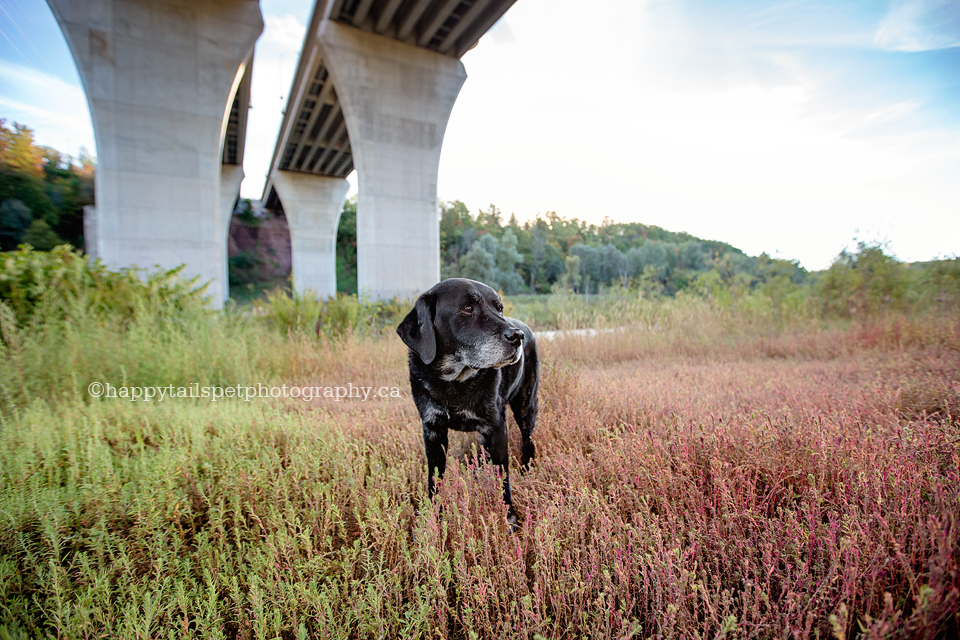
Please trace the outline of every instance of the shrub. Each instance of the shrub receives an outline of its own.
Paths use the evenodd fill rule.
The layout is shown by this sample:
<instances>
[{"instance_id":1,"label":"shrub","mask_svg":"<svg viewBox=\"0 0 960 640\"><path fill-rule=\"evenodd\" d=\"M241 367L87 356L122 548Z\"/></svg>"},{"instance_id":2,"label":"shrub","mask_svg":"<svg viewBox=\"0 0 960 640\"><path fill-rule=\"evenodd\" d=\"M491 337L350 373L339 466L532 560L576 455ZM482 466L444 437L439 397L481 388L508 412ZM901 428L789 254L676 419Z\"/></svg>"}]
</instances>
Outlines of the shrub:
<instances>
[{"instance_id":1,"label":"shrub","mask_svg":"<svg viewBox=\"0 0 960 640\"><path fill-rule=\"evenodd\" d=\"M147 274L135 269L110 270L98 260L92 262L80 252L62 244L47 253L26 247L0 255L0 300L10 306L19 325L87 314L103 317L110 316L128 320L139 312L161 310L170 313L202 313L206 301L201 287L196 287L197 278L185 281L178 278L183 267Z\"/></svg>"}]
</instances>

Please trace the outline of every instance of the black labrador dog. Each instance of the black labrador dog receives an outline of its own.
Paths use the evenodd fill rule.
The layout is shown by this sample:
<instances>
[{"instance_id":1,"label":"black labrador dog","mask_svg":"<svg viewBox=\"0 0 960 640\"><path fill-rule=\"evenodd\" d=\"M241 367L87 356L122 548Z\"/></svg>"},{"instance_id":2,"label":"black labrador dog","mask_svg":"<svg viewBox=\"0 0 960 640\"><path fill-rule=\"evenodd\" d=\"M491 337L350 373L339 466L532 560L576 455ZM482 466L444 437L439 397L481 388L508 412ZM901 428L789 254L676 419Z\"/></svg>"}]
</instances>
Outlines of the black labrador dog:
<instances>
[{"instance_id":1,"label":"black labrador dog","mask_svg":"<svg viewBox=\"0 0 960 640\"><path fill-rule=\"evenodd\" d=\"M522 468L526 469L534 457L535 447L531 439L537 415L538 359L535 341L530 328L521 321L503 316L503 304L497 292L487 285L468 279L455 278L442 281L420 296L414 307L397 328L398 335L409 348L409 369L412 394L422 420L424 441L429 472L428 491L432 499L436 491L434 475L441 479L445 470L449 429L481 433L483 447L490 460L502 469L504 501L508 507L508 522L513 529L517 526L509 482L506 407L509 403L522 435Z\"/></svg>"}]
</instances>

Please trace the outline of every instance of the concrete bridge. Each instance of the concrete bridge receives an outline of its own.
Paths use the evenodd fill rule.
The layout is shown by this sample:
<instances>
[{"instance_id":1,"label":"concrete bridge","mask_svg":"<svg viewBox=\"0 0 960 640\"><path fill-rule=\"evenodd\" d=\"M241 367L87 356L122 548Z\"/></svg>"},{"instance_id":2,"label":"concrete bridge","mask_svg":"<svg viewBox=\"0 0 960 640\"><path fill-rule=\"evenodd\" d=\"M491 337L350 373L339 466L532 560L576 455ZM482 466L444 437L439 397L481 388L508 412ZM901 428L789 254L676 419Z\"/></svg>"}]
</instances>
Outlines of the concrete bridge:
<instances>
[{"instance_id":1,"label":"concrete bridge","mask_svg":"<svg viewBox=\"0 0 960 640\"><path fill-rule=\"evenodd\" d=\"M316 0L263 194L267 206L282 206L290 226L295 288L329 296L336 292L334 247L339 214L347 189L346 176L356 167L359 177L358 222L358 277L361 293L377 298L414 295L439 280L439 234L437 216L437 171L446 123L466 74L460 59L516 0ZM88 251L112 267L186 264L185 276L200 276L218 309L228 296L226 244L230 218L243 176L242 166L254 44L264 28L258 0L47 0L74 55L90 108L97 144L96 208L85 222Z\"/></svg>"}]
</instances>

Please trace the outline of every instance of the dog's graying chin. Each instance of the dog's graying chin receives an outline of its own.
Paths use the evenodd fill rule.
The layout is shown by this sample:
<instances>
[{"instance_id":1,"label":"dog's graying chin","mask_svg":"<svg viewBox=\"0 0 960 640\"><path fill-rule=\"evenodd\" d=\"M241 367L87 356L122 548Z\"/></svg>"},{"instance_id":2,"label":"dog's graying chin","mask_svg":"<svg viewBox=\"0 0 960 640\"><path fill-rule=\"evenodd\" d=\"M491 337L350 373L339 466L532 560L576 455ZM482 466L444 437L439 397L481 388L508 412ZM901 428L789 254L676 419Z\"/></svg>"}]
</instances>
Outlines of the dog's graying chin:
<instances>
[{"instance_id":1,"label":"dog's graying chin","mask_svg":"<svg viewBox=\"0 0 960 640\"><path fill-rule=\"evenodd\" d=\"M466 380L474 376L479 369L496 369L517 363L523 356L523 349L508 345L492 335L489 339L474 343L463 343L454 353L443 357L441 361L441 375L445 381L461 381Z\"/></svg>"},{"instance_id":2,"label":"dog's graying chin","mask_svg":"<svg viewBox=\"0 0 960 640\"><path fill-rule=\"evenodd\" d=\"M444 356L440 362L441 378L447 382L463 382L473 377L482 369L497 369L517 363L523 358L523 349L516 349L514 354L510 355L502 354L500 358L491 361L482 356L474 357L478 354L465 355L460 353Z\"/></svg>"}]
</instances>

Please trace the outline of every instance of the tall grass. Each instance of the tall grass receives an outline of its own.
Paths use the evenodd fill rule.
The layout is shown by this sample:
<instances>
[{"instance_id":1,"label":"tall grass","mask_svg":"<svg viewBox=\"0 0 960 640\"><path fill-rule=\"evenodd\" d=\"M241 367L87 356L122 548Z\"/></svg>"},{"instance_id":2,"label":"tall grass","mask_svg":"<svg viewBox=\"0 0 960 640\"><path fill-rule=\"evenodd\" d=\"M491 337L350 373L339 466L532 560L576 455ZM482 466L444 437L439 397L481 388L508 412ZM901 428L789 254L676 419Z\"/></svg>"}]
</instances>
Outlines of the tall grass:
<instances>
[{"instance_id":1,"label":"tall grass","mask_svg":"<svg viewBox=\"0 0 960 640\"><path fill-rule=\"evenodd\" d=\"M521 530L508 534L496 472L477 461L477 443L470 433L451 436L449 469L435 502L427 499L420 424L406 385L406 348L394 337L348 330L338 339L274 325L260 316L140 313L120 323L94 315L27 325L7 316L0 369L8 404L0 417L0 638L421 638L870 638L957 637L960 582L960 323L953 317L889 317L866 325L742 320L706 300L682 299L656 309L635 303L642 313L612 324L627 330L544 342L537 462L528 474L511 473ZM83 391L85 380L121 382L132 384L192 382L384 385L402 387L402 398L352 401L178 399L151 403L91 398ZM512 461L520 455L514 429Z\"/></svg>"}]
</instances>

